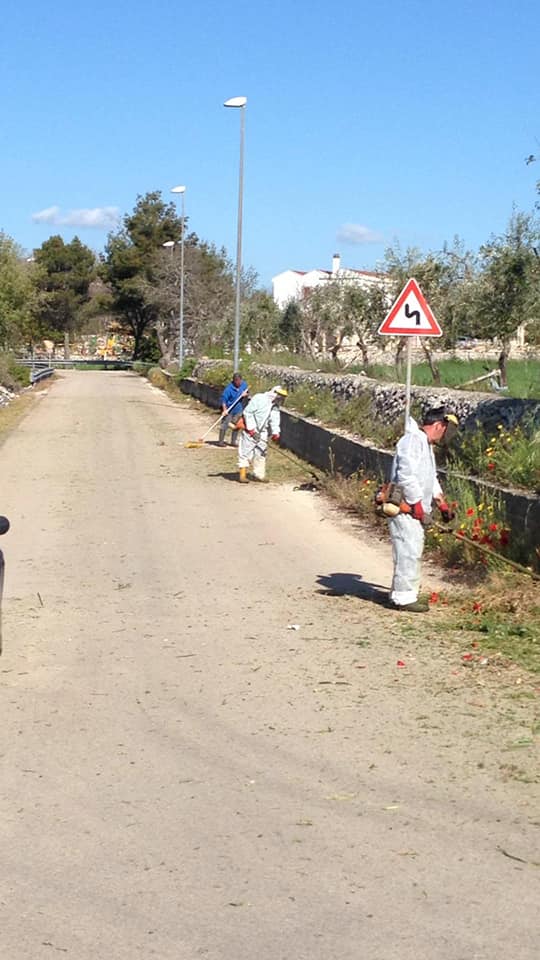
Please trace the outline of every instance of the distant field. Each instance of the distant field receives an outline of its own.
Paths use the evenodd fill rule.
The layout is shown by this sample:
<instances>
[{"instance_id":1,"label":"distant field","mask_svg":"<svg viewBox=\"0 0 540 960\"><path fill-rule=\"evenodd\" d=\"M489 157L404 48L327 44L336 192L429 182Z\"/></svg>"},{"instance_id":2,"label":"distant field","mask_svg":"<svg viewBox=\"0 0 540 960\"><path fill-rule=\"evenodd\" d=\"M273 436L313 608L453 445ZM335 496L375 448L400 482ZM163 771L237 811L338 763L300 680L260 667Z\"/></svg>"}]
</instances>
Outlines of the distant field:
<instances>
[{"instance_id":1,"label":"distant field","mask_svg":"<svg viewBox=\"0 0 540 960\"><path fill-rule=\"evenodd\" d=\"M348 366L344 369L333 361L319 361L286 352L251 357L251 361L285 366L293 365L302 369L336 373L353 374L363 372L377 380L405 383L406 374L405 365L399 370L393 365L374 364L366 366L359 364ZM540 360L509 360L507 366L508 388L506 395L518 398L540 399ZM469 360L455 359L437 360L435 355L435 362L441 374L441 386L458 387L468 381L483 375L496 368L497 364L494 360L473 359ZM433 378L428 364L424 362L412 366L412 381L415 386L433 386ZM487 380L465 389L491 393L497 392Z\"/></svg>"},{"instance_id":2,"label":"distant field","mask_svg":"<svg viewBox=\"0 0 540 960\"><path fill-rule=\"evenodd\" d=\"M507 365L508 387L507 395L514 397L540 399L540 360L509 360ZM441 386L457 387L469 380L481 376L497 366L493 361L449 359L438 361L437 366L441 374ZM398 374L395 367L375 365L365 370L368 375L381 380L405 381L405 370ZM413 365L412 383L419 386L428 386L434 383L428 363L422 363ZM488 380L476 385L472 385L467 389L496 393Z\"/></svg>"}]
</instances>

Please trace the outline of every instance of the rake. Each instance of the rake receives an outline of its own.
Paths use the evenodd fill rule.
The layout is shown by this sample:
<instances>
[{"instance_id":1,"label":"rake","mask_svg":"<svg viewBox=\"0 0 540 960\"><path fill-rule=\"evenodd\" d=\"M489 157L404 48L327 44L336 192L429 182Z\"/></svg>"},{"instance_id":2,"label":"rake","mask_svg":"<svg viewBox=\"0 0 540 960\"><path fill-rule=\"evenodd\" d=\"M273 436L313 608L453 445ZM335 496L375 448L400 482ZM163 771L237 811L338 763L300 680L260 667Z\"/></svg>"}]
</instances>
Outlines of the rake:
<instances>
[{"instance_id":1,"label":"rake","mask_svg":"<svg viewBox=\"0 0 540 960\"><path fill-rule=\"evenodd\" d=\"M240 396L236 398L233 402L220 416L211 426L201 438L192 441L188 441L183 445L187 448L199 448L203 446L206 439L209 435L228 414L231 410L241 399L247 395L248 390L244 390Z\"/></svg>"}]
</instances>

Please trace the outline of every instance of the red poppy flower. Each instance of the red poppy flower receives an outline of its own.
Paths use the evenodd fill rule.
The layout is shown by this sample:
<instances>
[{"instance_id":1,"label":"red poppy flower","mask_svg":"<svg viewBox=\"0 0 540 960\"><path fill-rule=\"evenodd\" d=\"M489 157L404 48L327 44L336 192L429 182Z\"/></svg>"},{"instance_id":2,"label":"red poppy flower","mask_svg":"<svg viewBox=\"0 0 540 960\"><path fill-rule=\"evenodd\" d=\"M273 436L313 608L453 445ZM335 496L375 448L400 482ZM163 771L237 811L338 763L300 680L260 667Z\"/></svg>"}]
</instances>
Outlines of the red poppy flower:
<instances>
[{"instance_id":1,"label":"red poppy flower","mask_svg":"<svg viewBox=\"0 0 540 960\"><path fill-rule=\"evenodd\" d=\"M474 613L477 613L481 611L482 607L481 603L477 601L474 601L472 609Z\"/></svg>"},{"instance_id":2,"label":"red poppy flower","mask_svg":"<svg viewBox=\"0 0 540 960\"><path fill-rule=\"evenodd\" d=\"M474 508L468 508L466 512L467 516L473 516L475 512Z\"/></svg>"},{"instance_id":3,"label":"red poppy flower","mask_svg":"<svg viewBox=\"0 0 540 960\"><path fill-rule=\"evenodd\" d=\"M461 538L463 538L465 535L464 531L460 530L459 529L456 533L456 537Z\"/></svg>"},{"instance_id":4,"label":"red poppy flower","mask_svg":"<svg viewBox=\"0 0 540 960\"><path fill-rule=\"evenodd\" d=\"M496 466L496 464L495 463L490 461L491 462L488 462L487 466L489 470L494 470Z\"/></svg>"},{"instance_id":5,"label":"red poppy flower","mask_svg":"<svg viewBox=\"0 0 540 960\"><path fill-rule=\"evenodd\" d=\"M497 531L498 529L498 524L494 523L491 523L489 526L489 530L492 531Z\"/></svg>"},{"instance_id":6,"label":"red poppy flower","mask_svg":"<svg viewBox=\"0 0 540 960\"><path fill-rule=\"evenodd\" d=\"M440 600L439 599L440 596L438 592L433 591L430 595L429 599L429 603L436 603Z\"/></svg>"}]
</instances>

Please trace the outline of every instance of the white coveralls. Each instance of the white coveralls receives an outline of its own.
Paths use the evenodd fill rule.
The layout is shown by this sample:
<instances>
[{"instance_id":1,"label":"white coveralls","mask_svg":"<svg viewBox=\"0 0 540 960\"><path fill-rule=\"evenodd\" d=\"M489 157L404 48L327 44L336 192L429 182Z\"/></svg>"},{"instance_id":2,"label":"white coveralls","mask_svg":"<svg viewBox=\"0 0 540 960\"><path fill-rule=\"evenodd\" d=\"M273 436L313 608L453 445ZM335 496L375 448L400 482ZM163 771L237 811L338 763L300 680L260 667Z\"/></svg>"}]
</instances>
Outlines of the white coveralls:
<instances>
[{"instance_id":1,"label":"white coveralls","mask_svg":"<svg viewBox=\"0 0 540 960\"><path fill-rule=\"evenodd\" d=\"M425 513L431 513L433 499L442 497L442 490L437 477L435 460L433 450L424 431L420 429L415 420L411 416L407 422L405 435L398 442L392 468L391 480L402 486L404 500L411 505L420 501ZM424 528L421 522L415 519L410 515L401 513L389 521L389 529L392 545L394 568L390 599L398 605L413 603L418 599L420 580L420 565L424 544Z\"/></svg>"},{"instance_id":2,"label":"white coveralls","mask_svg":"<svg viewBox=\"0 0 540 960\"><path fill-rule=\"evenodd\" d=\"M277 395L274 389L254 395L245 408L243 414L246 429L242 431L239 444L238 468L246 468L253 464L252 469L255 478L262 481L265 477L267 444L268 436L280 435L280 409L273 403ZM259 436L258 441L253 437L249 436L248 430L255 430Z\"/></svg>"}]
</instances>

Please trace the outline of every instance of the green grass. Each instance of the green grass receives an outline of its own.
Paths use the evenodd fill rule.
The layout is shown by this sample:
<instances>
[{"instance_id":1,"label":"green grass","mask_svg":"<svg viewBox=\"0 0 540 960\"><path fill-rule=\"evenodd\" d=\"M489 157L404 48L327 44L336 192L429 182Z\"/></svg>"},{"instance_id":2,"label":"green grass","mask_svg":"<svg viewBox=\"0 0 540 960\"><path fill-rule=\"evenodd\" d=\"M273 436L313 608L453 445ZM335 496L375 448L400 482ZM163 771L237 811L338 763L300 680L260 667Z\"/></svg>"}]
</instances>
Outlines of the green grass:
<instances>
[{"instance_id":1,"label":"green grass","mask_svg":"<svg viewBox=\"0 0 540 960\"><path fill-rule=\"evenodd\" d=\"M405 383L406 375L405 363L399 369L393 364L372 364L368 365L356 364L343 368L339 361L314 359L285 352L277 354L264 354L251 358L251 362L284 366L296 366L304 370L317 371L337 374L357 374L362 371L369 377L385 382L394 382ZM507 364L508 389L504 394L516 398L540 399L540 360L514 360L510 359ZM497 368L497 361L479 359L463 360L458 358L438 360L435 354L434 360L441 374L441 386L453 388L458 388L464 383ZM424 362L412 366L412 384L418 386L434 386L433 379L429 365ZM488 380L465 388L482 392L495 393Z\"/></svg>"},{"instance_id":2,"label":"green grass","mask_svg":"<svg viewBox=\"0 0 540 960\"><path fill-rule=\"evenodd\" d=\"M398 369L390 359L388 363L367 364L357 363L345 367L339 360L315 358L286 351L275 352L267 351L245 357L241 361L241 369L245 375L253 364L292 367L307 371L349 375L364 373L371 378L384 382L405 383L406 375L405 361ZM439 360L435 352L434 361L441 374L441 387L459 388L464 383L497 368L497 360L476 358L467 359L453 358ZM525 360L509 359L507 365L508 390L503 395L518 398L540 399L540 360L532 359ZM412 384L418 386L434 386L433 377L428 362L412 364ZM222 356L222 352L215 348L206 354L212 359L223 359L223 365L229 375L232 361ZM489 380L463 389L495 394Z\"/></svg>"},{"instance_id":3,"label":"green grass","mask_svg":"<svg viewBox=\"0 0 540 960\"><path fill-rule=\"evenodd\" d=\"M504 391L505 395L518 398L540 399L540 360L509 360L507 366L508 390ZM473 360L447 359L438 361L435 354L435 362L441 374L441 386L456 388L468 381L484 374L497 367L496 361L491 360L471 359ZM371 365L364 370L368 376L383 381L404 383L406 375L405 367L398 370L395 366ZM412 384L418 386L434 386L433 378L428 363L413 364L412 371ZM478 384L473 384L465 389L476 391L494 393L489 381L484 381ZM361 367L350 368L349 372L358 371Z\"/></svg>"},{"instance_id":4,"label":"green grass","mask_svg":"<svg viewBox=\"0 0 540 960\"><path fill-rule=\"evenodd\" d=\"M539 611L534 611L522 619L506 612L488 612L475 615L468 615L462 621L452 620L437 623L438 628L453 635L465 646L474 648L473 663L484 655L492 655L512 661L532 673L540 673L540 620Z\"/></svg>"}]
</instances>

